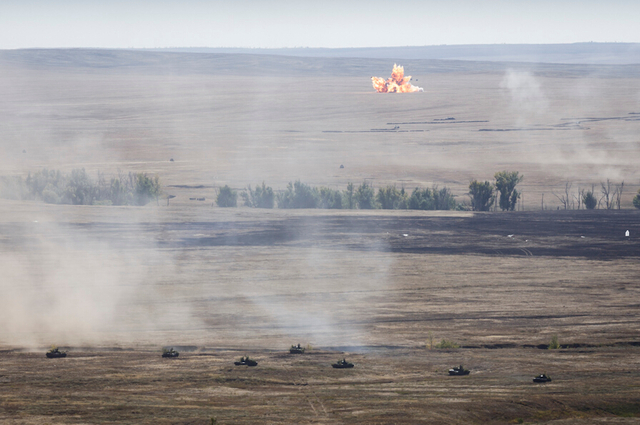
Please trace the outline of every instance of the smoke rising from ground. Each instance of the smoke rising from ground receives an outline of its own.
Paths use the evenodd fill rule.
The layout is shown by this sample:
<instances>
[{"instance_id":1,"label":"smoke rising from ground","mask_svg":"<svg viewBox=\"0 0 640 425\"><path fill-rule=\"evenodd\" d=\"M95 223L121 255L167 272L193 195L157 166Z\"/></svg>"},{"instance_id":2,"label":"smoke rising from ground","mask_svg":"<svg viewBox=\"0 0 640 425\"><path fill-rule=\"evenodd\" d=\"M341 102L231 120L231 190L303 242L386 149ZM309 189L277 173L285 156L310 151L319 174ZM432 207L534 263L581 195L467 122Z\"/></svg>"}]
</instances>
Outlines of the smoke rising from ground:
<instances>
[{"instance_id":1,"label":"smoke rising from ground","mask_svg":"<svg viewBox=\"0 0 640 425\"><path fill-rule=\"evenodd\" d=\"M500 84L501 88L507 91L511 101L511 107L523 114L543 114L548 107L549 102L543 91L540 82L529 72L510 69L507 70L503 79Z\"/></svg>"}]
</instances>

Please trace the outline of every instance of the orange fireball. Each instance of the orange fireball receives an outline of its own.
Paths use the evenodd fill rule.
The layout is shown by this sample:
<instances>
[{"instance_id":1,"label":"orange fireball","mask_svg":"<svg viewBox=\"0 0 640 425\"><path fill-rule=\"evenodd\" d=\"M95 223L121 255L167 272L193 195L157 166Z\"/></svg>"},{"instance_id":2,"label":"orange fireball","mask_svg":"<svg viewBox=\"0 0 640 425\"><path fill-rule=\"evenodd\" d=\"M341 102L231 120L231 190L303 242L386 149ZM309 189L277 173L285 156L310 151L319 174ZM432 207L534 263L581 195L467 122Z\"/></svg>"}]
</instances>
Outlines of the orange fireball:
<instances>
[{"instance_id":1,"label":"orange fireball","mask_svg":"<svg viewBox=\"0 0 640 425\"><path fill-rule=\"evenodd\" d=\"M425 91L421 88L410 84L411 76L404 76L404 67L394 64L391 77L385 81L382 77L372 77L372 83L375 90L380 93L405 93L420 92Z\"/></svg>"}]
</instances>

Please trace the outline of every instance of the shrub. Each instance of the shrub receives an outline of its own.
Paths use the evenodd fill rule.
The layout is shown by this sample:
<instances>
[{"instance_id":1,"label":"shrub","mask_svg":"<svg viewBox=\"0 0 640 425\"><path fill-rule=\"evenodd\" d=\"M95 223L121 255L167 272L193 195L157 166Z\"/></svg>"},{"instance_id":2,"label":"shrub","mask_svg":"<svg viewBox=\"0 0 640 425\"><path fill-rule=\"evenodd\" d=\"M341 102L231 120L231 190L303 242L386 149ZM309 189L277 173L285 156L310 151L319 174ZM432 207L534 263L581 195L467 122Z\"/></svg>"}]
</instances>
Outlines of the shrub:
<instances>
[{"instance_id":1,"label":"shrub","mask_svg":"<svg viewBox=\"0 0 640 425\"><path fill-rule=\"evenodd\" d=\"M248 186L246 191L241 193L241 197L242 197L245 205L249 207L260 208L273 208L275 203L275 195L271 187L267 187L263 181L261 186L256 186L255 190L251 190L251 186Z\"/></svg>"},{"instance_id":2,"label":"shrub","mask_svg":"<svg viewBox=\"0 0 640 425\"><path fill-rule=\"evenodd\" d=\"M550 343L548 347L548 349L558 349L560 348L560 344L559 344L557 335L553 335Z\"/></svg>"},{"instance_id":3,"label":"shrub","mask_svg":"<svg viewBox=\"0 0 640 425\"><path fill-rule=\"evenodd\" d=\"M228 185L223 186L225 187L220 188L216 200L216 204L220 207L237 207L237 192L232 190Z\"/></svg>"},{"instance_id":4,"label":"shrub","mask_svg":"<svg viewBox=\"0 0 640 425\"><path fill-rule=\"evenodd\" d=\"M494 202L493 193L494 188L490 182L486 181L482 183L476 180L470 182L468 195L469 195L471 199L472 209L475 211L489 211Z\"/></svg>"},{"instance_id":5,"label":"shrub","mask_svg":"<svg viewBox=\"0 0 640 425\"><path fill-rule=\"evenodd\" d=\"M455 343L455 342L450 340L442 339L440 343L436 344L435 348L442 349L455 349L459 348L459 344Z\"/></svg>"},{"instance_id":6,"label":"shrub","mask_svg":"<svg viewBox=\"0 0 640 425\"><path fill-rule=\"evenodd\" d=\"M395 186L388 186L385 188L380 188L377 194L376 199L378 203L382 209L406 209L408 202L408 196L403 187L400 191Z\"/></svg>"},{"instance_id":7,"label":"shrub","mask_svg":"<svg viewBox=\"0 0 640 425\"><path fill-rule=\"evenodd\" d=\"M515 188L518 183L522 181L523 177L516 171L513 172L504 171L498 172L494 176L496 180L495 187L500 194L499 199L499 206L504 211L513 211L520 196L520 194Z\"/></svg>"},{"instance_id":8,"label":"shrub","mask_svg":"<svg viewBox=\"0 0 640 425\"><path fill-rule=\"evenodd\" d=\"M640 209L640 189L633 199L633 204L636 208Z\"/></svg>"},{"instance_id":9,"label":"shrub","mask_svg":"<svg viewBox=\"0 0 640 425\"><path fill-rule=\"evenodd\" d=\"M278 207L287 209L292 208L314 208L318 207L319 197L317 189L313 188L308 185L301 183L299 180L294 183L290 182L289 183L285 192L278 194L277 200L278 202Z\"/></svg>"},{"instance_id":10,"label":"shrub","mask_svg":"<svg viewBox=\"0 0 640 425\"><path fill-rule=\"evenodd\" d=\"M584 193L582 198L583 202L584 205L586 209L595 209L598 203L598 201L595 196L593 190Z\"/></svg>"},{"instance_id":11,"label":"shrub","mask_svg":"<svg viewBox=\"0 0 640 425\"><path fill-rule=\"evenodd\" d=\"M375 196L375 192L373 188L364 181L363 184L356 189L355 196L356 204L359 209L373 209L377 208Z\"/></svg>"}]
</instances>

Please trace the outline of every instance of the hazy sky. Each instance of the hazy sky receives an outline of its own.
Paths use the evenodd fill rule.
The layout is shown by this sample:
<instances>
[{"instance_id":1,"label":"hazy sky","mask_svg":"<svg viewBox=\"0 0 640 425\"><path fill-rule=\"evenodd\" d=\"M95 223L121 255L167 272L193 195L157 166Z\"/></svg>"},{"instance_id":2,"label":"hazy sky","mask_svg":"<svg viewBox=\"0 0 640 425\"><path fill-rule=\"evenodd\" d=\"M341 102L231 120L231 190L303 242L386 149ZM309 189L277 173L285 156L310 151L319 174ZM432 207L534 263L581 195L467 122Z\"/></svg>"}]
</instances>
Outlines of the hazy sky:
<instances>
[{"instance_id":1,"label":"hazy sky","mask_svg":"<svg viewBox=\"0 0 640 425\"><path fill-rule=\"evenodd\" d=\"M640 0L546 0L536 1L514 0L453 0L445 1L389 0L357 1L208 0L0 0L0 49L38 47L299 47L358 47L454 44L610 42L640 42Z\"/></svg>"}]
</instances>

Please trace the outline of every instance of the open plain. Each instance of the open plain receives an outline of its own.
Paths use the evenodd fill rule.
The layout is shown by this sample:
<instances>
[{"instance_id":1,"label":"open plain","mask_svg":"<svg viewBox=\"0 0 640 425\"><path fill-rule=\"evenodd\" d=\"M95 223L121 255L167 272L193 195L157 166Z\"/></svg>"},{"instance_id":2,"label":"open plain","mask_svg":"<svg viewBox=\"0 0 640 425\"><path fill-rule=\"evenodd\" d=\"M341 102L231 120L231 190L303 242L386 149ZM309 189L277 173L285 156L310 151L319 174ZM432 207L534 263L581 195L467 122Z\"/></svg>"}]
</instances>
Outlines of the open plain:
<instances>
[{"instance_id":1,"label":"open plain","mask_svg":"<svg viewBox=\"0 0 640 425\"><path fill-rule=\"evenodd\" d=\"M640 412L640 214L630 203L640 184L640 65L595 66L419 60L401 62L425 93L387 96L371 92L370 75L388 76L394 60L76 50L0 51L0 168L3 176L25 176L44 167L66 171L81 167L92 173L145 172L160 176L164 192L177 197L140 207L50 205L35 201L0 199L0 422L9 424L180 423L288 423L412 424L453 423L637 423ZM292 180L342 189L349 183L395 184L409 189L437 185L450 187L462 203L471 179L492 180L495 171L520 170L524 197L516 212L316 210L217 208L213 202L218 187L228 184L237 190L264 182L280 191ZM557 210L566 182L586 190L606 179L625 183L621 210ZM43 354L52 343L69 352L65 359L47 359ZM449 377L446 370L461 363L472 371L468 376ZM257 368L232 365L243 354L258 360ZM333 369L330 364L343 357L356 364L352 370ZM179 359L161 359L162 346L180 350ZM531 378L545 372L553 378L549 384L534 384ZM290 344L308 346L304 355L288 354ZM434 348L443 339L457 342L459 349ZM555 334L562 348L545 349Z\"/></svg>"}]
</instances>

